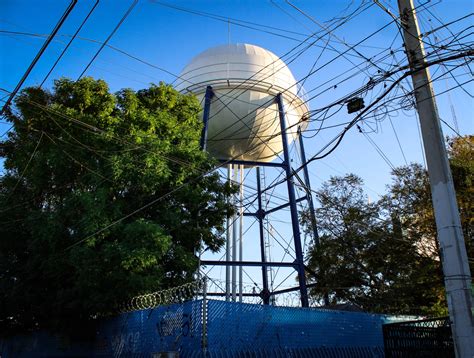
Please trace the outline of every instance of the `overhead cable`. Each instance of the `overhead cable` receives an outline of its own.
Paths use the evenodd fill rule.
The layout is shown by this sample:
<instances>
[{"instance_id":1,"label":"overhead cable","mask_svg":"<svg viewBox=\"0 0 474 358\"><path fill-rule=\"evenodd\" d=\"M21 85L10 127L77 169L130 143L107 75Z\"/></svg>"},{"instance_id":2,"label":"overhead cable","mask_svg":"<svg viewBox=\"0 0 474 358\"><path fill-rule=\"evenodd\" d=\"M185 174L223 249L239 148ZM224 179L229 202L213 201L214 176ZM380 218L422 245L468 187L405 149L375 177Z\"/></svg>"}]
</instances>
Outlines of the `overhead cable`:
<instances>
[{"instance_id":1,"label":"overhead cable","mask_svg":"<svg viewBox=\"0 0 474 358\"><path fill-rule=\"evenodd\" d=\"M129 15L138 2L138 0L133 0L133 2L128 9L121 19L107 38L102 44L98 50L89 62L78 78L79 80L83 76L106 45L125 20Z\"/></svg>"},{"instance_id":2,"label":"overhead cable","mask_svg":"<svg viewBox=\"0 0 474 358\"><path fill-rule=\"evenodd\" d=\"M0 111L0 115L2 115L11 102L26 80L30 73L53 39L75 6L78 0L72 0L49 36L35 57L14 89L11 93L7 100Z\"/></svg>"}]
</instances>

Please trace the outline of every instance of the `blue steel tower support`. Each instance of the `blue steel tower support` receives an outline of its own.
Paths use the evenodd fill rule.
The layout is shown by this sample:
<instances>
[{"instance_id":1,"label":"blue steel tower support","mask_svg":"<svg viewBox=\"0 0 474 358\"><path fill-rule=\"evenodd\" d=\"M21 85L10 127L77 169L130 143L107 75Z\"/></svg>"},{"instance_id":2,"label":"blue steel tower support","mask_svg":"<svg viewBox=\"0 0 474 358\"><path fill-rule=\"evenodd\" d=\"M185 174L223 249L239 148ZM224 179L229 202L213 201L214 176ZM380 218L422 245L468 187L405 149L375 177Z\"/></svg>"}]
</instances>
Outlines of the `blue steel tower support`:
<instances>
[{"instance_id":1,"label":"blue steel tower support","mask_svg":"<svg viewBox=\"0 0 474 358\"><path fill-rule=\"evenodd\" d=\"M311 213L315 214L312 199L308 173L306 168L304 172L305 185L307 189L306 196L297 199L294 186L290 157L290 152L287 137L287 130L284 106L282 95L278 94L275 98L278 108L284 158L284 162L266 162L243 160L233 158L221 160L226 165L240 165L250 167L256 167L257 185L257 196L258 208L256 212L244 212L243 216L251 216L258 220L259 226L260 261L238 261L234 257L232 261L227 255L226 260L201 260L202 265L234 267L261 267L262 273L262 292L242 293L245 297L261 297L264 304L270 304L270 298L275 295L297 291L300 291L302 307L309 307L307 288L316 285L312 284L307 286L305 272L297 208L297 203L308 199ZM290 208L294 246L296 257L295 262L268 262L266 256L264 234L264 219L267 215L288 207ZM264 209L262 203L262 193L270 188L261 188L260 166L276 167L285 170L288 194L288 202L272 208ZM268 280L268 267L283 267L294 268L298 274L298 286L271 292ZM203 127L200 145L203 150L207 150L207 131L212 99L214 94L211 86L207 86L204 99L203 122ZM316 243L318 239L315 219L312 218L315 241ZM208 296L225 296L227 293L215 292L208 292ZM300 137L300 146L303 162L305 162L304 147Z\"/></svg>"},{"instance_id":2,"label":"blue steel tower support","mask_svg":"<svg viewBox=\"0 0 474 358\"><path fill-rule=\"evenodd\" d=\"M319 245L319 234L318 232L314 206L309 176L308 166L304 164L303 169L305 185L305 188L307 195L308 204L310 213L310 217L313 233L313 238L315 246ZM298 137L300 146L300 150L301 160L303 164L306 163L306 157L301 129L299 126L298 131Z\"/></svg>"},{"instance_id":3,"label":"blue steel tower support","mask_svg":"<svg viewBox=\"0 0 474 358\"><path fill-rule=\"evenodd\" d=\"M203 114L203 127L201 137L200 145L201 149L205 151L207 146L208 124L210 112L211 101L214 94L211 86L207 86L205 94L205 98Z\"/></svg>"},{"instance_id":4,"label":"blue steel tower support","mask_svg":"<svg viewBox=\"0 0 474 358\"><path fill-rule=\"evenodd\" d=\"M261 259L262 263L266 263L265 245L264 236L264 222L265 212L262 205L262 192L261 188L260 167L256 167L257 192L258 208L257 214L256 216L259 222L259 231L260 241ZM261 293L261 297L264 303L264 304L268 305L270 300L270 293L268 283L268 271L266 266L262 266L262 279L263 289Z\"/></svg>"},{"instance_id":5,"label":"blue steel tower support","mask_svg":"<svg viewBox=\"0 0 474 358\"><path fill-rule=\"evenodd\" d=\"M276 97L276 100L278 107L280 121L283 150L287 183L290 208L296 260L295 264L298 275L299 289L300 287L301 303L302 307L309 307L304 264L298 216L296 198L293 181L287 136L287 132L285 112L282 95L280 92Z\"/></svg>"}]
</instances>

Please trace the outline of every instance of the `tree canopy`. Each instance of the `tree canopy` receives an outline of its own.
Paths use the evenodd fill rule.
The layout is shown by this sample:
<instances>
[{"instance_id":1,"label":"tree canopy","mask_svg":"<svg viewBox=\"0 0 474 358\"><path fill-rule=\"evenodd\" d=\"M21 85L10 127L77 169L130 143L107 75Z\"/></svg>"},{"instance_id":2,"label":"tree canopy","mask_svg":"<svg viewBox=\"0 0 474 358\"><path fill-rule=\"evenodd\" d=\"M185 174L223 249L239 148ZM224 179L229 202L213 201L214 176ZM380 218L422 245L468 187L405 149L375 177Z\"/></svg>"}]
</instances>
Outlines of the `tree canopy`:
<instances>
[{"instance_id":1,"label":"tree canopy","mask_svg":"<svg viewBox=\"0 0 474 358\"><path fill-rule=\"evenodd\" d=\"M447 312L443 283L443 279L436 238L436 230L427 173L418 163L394 169L392 173L393 179L385 195L375 202L370 202L364 192L362 179L351 174L340 177L332 177L315 193L321 207L316 212L321 245L311 247L309 255L309 266L317 277L308 274L308 280L317 284L309 293L317 300L324 300L326 304L351 303L369 311L398 313L439 315ZM473 256L472 231L473 217L472 213L474 169L474 136L451 138L449 154L466 243L471 261ZM307 214L303 216L303 223L309 227L310 221ZM474 264L470 261L471 271Z\"/></svg>"},{"instance_id":2,"label":"tree canopy","mask_svg":"<svg viewBox=\"0 0 474 358\"><path fill-rule=\"evenodd\" d=\"M181 94L163 83L138 91L124 89L112 95L104 81L84 78L76 82L66 79L57 80L51 92L35 87L24 89L16 100L16 107L5 115L14 128L0 144L1 156L4 160L4 174L0 180L0 322L4 329L42 327L58 327L70 318L77 321L112 312L118 304L135 295L178 285L192 279L198 264L195 253L202 244L215 252L224 242L222 236L224 219L231 209L225 200L231 189L220 181L217 173L212 171L214 162L198 148L201 129L200 106L195 97Z\"/></svg>"}]
</instances>

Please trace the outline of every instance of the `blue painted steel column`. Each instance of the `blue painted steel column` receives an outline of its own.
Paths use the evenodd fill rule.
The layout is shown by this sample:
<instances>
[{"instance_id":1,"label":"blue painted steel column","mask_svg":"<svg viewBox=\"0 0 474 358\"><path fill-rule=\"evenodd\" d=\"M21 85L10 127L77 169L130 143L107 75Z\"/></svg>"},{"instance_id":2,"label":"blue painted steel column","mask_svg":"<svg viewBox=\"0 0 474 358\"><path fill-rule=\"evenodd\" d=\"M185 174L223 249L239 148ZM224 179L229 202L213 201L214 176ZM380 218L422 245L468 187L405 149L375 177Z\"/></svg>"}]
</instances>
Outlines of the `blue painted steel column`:
<instances>
[{"instance_id":1,"label":"blue painted steel column","mask_svg":"<svg viewBox=\"0 0 474 358\"><path fill-rule=\"evenodd\" d=\"M309 306L304 265L301 241L297 208L296 203L296 197L293 183L287 136L287 132L285 114L283 100L281 93L277 95L276 100L278 107L280 121L281 133L284 157L286 174L291 217L296 258L295 262L298 273L298 279L300 288L301 302L302 307L307 307Z\"/></svg>"},{"instance_id":2,"label":"blue painted steel column","mask_svg":"<svg viewBox=\"0 0 474 358\"><path fill-rule=\"evenodd\" d=\"M203 115L203 127L201 137L200 145L201 149L205 151L207 147L207 146L208 124L210 111L211 101L214 94L211 86L207 86L205 94L205 99Z\"/></svg>"},{"instance_id":3,"label":"blue painted steel column","mask_svg":"<svg viewBox=\"0 0 474 358\"><path fill-rule=\"evenodd\" d=\"M305 185L307 193L308 202L310 213L310 217L313 233L314 243L316 246L319 245L319 237L316 220L314 206L312 193L309 176L309 172L306 163L306 159L304 146L302 133L300 126L298 129L298 137L300 146L301 158L303 165L303 169Z\"/></svg>"},{"instance_id":4,"label":"blue painted steel column","mask_svg":"<svg viewBox=\"0 0 474 358\"><path fill-rule=\"evenodd\" d=\"M261 262L266 263L265 245L264 236L264 222L265 212L262 206L261 184L260 171L260 167L257 166L256 169L257 191L258 209L257 216L259 223L260 248L261 250ZM265 305L268 305L270 300L270 292L268 286L268 273L266 265L262 265L262 277L263 289L260 295Z\"/></svg>"}]
</instances>

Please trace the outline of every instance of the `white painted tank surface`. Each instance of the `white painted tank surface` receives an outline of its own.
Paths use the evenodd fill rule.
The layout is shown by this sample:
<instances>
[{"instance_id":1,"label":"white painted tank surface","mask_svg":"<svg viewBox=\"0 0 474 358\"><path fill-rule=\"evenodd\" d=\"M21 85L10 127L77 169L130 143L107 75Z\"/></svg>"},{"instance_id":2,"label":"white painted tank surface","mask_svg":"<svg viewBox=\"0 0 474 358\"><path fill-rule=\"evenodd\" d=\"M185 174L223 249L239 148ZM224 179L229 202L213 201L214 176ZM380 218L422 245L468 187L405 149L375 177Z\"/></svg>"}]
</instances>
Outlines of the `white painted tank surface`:
<instances>
[{"instance_id":1,"label":"white painted tank surface","mask_svg":"<svg viewBox=\"0 0 474 358\"><path fill-rule=\"evenodd\" d=\"M282 150L281 129L275 96L281 92L283 97L288 131L287 136L289 143L296 138L298 122L304 130L308 124L303 119L309 108L301 97L295 79L286 64L270 51L254 45L246 44L229 44L208 49L193 58L180 75L176 83L176 89L184 93L190 92L195 94L204 106L204 97L207 86L212 86L214 96L211 103L208 131L207 151L218 159L234 159L267 162L272 161Z\"/></svg>"}]
</instances>

